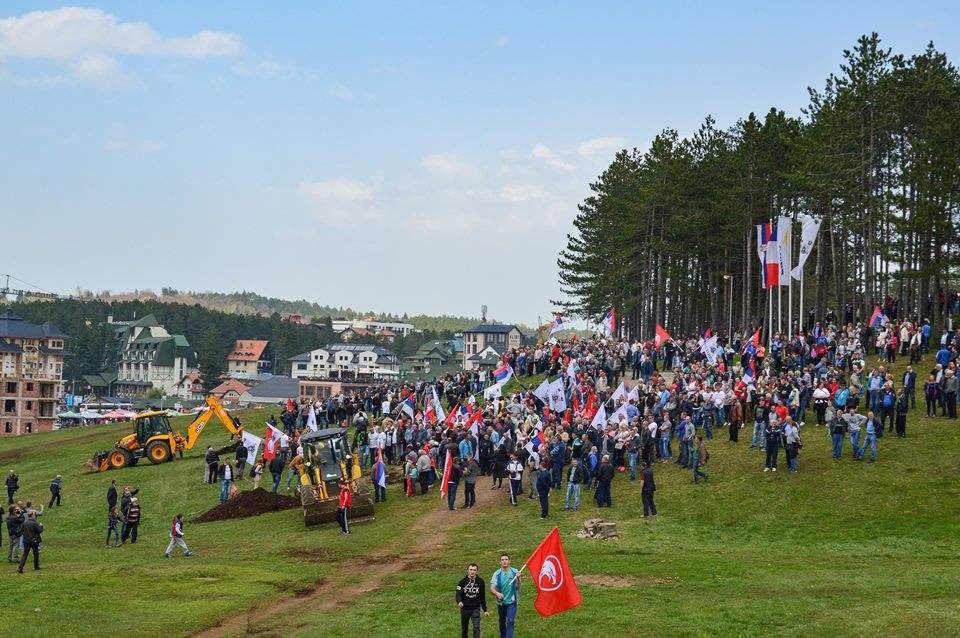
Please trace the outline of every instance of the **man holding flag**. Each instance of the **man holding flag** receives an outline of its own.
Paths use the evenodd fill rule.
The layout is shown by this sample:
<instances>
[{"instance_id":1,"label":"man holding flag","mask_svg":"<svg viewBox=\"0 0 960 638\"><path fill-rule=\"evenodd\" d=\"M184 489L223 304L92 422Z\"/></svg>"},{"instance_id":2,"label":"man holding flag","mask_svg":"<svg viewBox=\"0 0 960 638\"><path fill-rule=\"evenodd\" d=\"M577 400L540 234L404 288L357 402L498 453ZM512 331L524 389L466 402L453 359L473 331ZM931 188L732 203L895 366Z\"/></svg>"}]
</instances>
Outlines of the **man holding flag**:
<instances>
[{"instance_id":1,"label":"man holding flag","mask_svg":"<svg viewBox=\"0 0 960 638\"><path fill-rule=\"evenodd\" d=\"M513 638L514 634L519 590L521 582L520 577L520 572L510 566L510 559L508 554L501 554L500 559L500 569L493 573L490 583L490 590L496 599L499 621L499 632L501 638Z\"/></svg>"}]
</instances>

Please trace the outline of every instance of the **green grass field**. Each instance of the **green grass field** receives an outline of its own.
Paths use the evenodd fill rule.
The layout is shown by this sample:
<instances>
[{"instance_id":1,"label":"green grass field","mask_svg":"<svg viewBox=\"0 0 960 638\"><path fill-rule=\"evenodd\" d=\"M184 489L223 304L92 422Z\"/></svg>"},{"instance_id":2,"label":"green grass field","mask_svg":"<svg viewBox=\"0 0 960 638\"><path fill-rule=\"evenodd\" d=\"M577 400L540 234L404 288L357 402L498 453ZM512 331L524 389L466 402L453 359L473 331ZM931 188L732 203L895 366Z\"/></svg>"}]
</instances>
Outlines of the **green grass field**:
<instances>
[{"instance_id":1,"label":"green grass field","mask_svg":"<svg viewBox=\"0 0 960 638\"><path fill-rule=\"evenodd\" d=\"M745 428L738 444L727 443L723 433L711 443L710 482L696 485L674 465L656 465L658 520L640 518L639 486L619 474L614 482L614 508L600 513L587 493L579 513L563 512L561 493L552 495L550 521L540 521L533 501L509 508L505 491L491 491L487 478L478 484L479 508L447 513L435 490L426 498L402 499L399 486L390 485L390 502L378 509L375 521L356 525L350 538L338 535L335 526L305 530L299 509L235 521L186 526L186 538L196 557L163 559L170 518L180 510L188 520L216 504L219 487L202 485L201 447L226 443L226 431L212 423L188 458L159 466L148 465L100 474L82 474L82 465L94 450L107 448L129 425L99 426L0 440L0 471L17 470L24 486L17 498L47 502L49 481L57 472L64 475L63 507L44 513L43 570L20 575L8 564L0 577L5 608L0 616L0 635L189 635L213 628L210 633L315 636L454 636L459 629L452 589L469 562L477 561L488 578L501 551L509 552L518 566L553 525L560 527L572 570L583 578L581 607L544 620L535 613L529 580L522 591L518 625L519 636L610 635L956 635L960 614L960 562L956 550L960 529L957 445L960 425L941 419L924 419L922 401L908 419L907 438L883 437L877 464L853 463L847 443L843 461L832 461L827 433L808 426L798 474L779 472L763 474L761 453L750 449ZM104 548L107 485L111 478L139 487L143 513L140 542L115 549ZM572 535L586 518L598 516L617 522L621 539L614 541L581 540ZM238 412L246 424L261 423L269 410ZM484 621L484 635L496 635L495 613Z\"/></svg>"}]
</instances>

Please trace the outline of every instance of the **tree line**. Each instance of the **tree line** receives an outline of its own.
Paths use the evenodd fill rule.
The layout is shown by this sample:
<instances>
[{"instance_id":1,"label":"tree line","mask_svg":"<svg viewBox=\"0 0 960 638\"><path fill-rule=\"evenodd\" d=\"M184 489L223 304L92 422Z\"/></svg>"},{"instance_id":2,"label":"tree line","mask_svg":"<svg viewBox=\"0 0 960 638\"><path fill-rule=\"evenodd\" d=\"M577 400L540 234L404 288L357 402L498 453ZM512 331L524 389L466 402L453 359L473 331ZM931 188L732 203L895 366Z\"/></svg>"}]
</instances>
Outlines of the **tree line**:
<instances>
[{"instance_id":1,"label":"tree line","mask_svg":"<svg viewBox=\"0 0 960 638\"><path fill-rule=\"evenodd\" d=\"M275 357L275 373L286 375L290 372L288 358L339 340L335 333L310 326L292 324L277 312L270 315L228 313L209 309L196 304L189 305L152 300L119 301L109 302L96 299L63 299L52 301L21 301L10 304L10 311L28 321L40 323L50 320L69 336L65 347L70 354L64 359L64 377L68 390L72 381L80 383L82 374L93 374L105 369L115 370L117 355L114 327L106 323L111 315L115 321L133 320L152 313L169 334L183 334L197 354L200 372L208 389L219 383L219 377L226 372L226 357L237 339L265 339L271 342ZM425 330L383 345L402 357L414 352L427 340L449 338L452 333Z\"/></svg>"},{"instance_id":2,"label":"tree line","mask_svg":"<svg viewBox=\"0 0 960 638\"><path fill-rule=\"evenodd\" d=\"M829 307L839 311L850 305L861 319L888 296L899 300L903 312L926 316L936 307L936 294L957 282L960 181L960 76L944 54L930 44L922 53L910 56L893 54L875 33L860 37L853 49L844 51L839 73L829 75L822 87L809 89L809 103L796 118L774 107L761 116L751 113L724 130L709 115L689 139L666 127L645 151L622 149L590 188L592 193L582 202L558 264L561 289L568 299L556 303L570 312L596 320L615 307L625 337L652 338L656 322L683 335L711 327L725 331L730 315L735 329L761 324L767 315L768 298L760 283L755 225L783 216L812 215L822 220L820 235L806 268L805 303L821 319ZM793 294L796 313L799 281L782 290L784 315L789 294Z\"/></svg>"}]
</instances>

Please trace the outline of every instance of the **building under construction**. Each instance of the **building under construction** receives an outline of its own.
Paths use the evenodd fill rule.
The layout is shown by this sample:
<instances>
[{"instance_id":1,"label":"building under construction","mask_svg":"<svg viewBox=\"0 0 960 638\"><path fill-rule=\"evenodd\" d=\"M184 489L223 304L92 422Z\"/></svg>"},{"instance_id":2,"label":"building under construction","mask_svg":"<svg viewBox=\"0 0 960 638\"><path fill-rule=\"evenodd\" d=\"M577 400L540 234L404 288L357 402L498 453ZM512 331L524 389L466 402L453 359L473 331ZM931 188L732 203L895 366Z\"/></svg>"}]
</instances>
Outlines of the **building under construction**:
<instances>
[{"instance_id":1,"label":"building under construction","mask_svg":"<svg viewBox=\"0 0 960 638\"><path fill-rule=\"evenodd\" d=\"M62 393L64 346L65 334L56 326L49 322L38 324L29 323L8 310L0 315L0 426L0 435L7 436L52 430L56 415L57 406Z\"/></svg>"}]
</instances>

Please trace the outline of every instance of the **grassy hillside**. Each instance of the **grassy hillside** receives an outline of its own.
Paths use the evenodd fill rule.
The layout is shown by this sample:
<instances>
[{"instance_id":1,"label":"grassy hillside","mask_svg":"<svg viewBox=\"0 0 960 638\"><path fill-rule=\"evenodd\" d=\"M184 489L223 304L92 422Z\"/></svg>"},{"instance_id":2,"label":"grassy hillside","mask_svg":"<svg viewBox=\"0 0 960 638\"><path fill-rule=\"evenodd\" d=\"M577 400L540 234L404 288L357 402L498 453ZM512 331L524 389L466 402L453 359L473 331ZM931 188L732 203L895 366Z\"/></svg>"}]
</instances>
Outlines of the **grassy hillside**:
<instances>
[{"instance_id":1,"label":"grassy hillside","mask_svg":"<svg viewBox=\"0 0 960 638\"><path fill-rule=\"evenodd\" d=\"M81 474L81 465L94 450L108 447L126 425L79 429L0 440L0 470L17 469L25 487L18 496L46 501L48 480L59 471L65 479L64 507L44 514L44 570L17 575L12 566L0 573L6 604L0 618L0 635L70 634L187 635L214 627L207 635L263 632L267 635L354 636L363 633L400 636L455 635L458 624L452 586L472 560L488 578L501 551L510 552L518 566L553 524L560 527L572 569L584 580L582 607L545 620L535 614L529 580L523 590L518 625L520 636L580 635L585 631L635 635L755 635L817 633L833 635L950 635L958 624L956 539L960 536L960 493L957 456L958 424L924 417L922 402L908 420L907 439L882 438L878 464L853 463L848 444L842 462L831 461L828 435L809 426L798 474L761 472L763 459L743 435L738 445L714 439L708 484L691 485L689 474L673 465L656 465L658 520L640 518L639 486L619 474L614 481L614 509L598 511L587 493L579 513L563 512L560 494L553 494L550 521L539 521L537 508L528 500L509 508L505 491L492 491L486 478L478 486L479 508L447 513L435 491L425 498L403 499L391 484L389 503L378 508L376 521L357 525L351 537L341 537L334 527L305 530L299 509L236 521L186 526L186 540L198 556L163 560L170 517L181 510L188 520L216 504L218 487L203 485L199 446L226 442L227 434L213 424L189 458L157 467L147 465L96 475ZM140 487L144 518L138 545L105 549L105 490L111 478ZM619 541L589 541L572 537L584 519L598 515L619 524ZM245 424L259 423L270 411L240 412ZM495 614L484 621L485 635L495 635Z\"/></svg>"}]
</instances>

